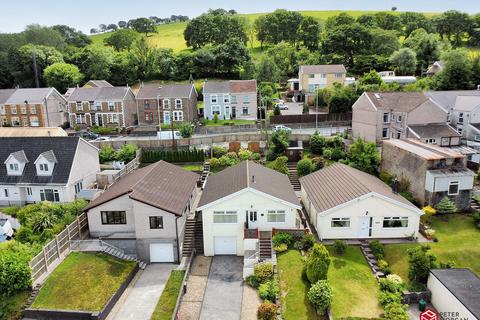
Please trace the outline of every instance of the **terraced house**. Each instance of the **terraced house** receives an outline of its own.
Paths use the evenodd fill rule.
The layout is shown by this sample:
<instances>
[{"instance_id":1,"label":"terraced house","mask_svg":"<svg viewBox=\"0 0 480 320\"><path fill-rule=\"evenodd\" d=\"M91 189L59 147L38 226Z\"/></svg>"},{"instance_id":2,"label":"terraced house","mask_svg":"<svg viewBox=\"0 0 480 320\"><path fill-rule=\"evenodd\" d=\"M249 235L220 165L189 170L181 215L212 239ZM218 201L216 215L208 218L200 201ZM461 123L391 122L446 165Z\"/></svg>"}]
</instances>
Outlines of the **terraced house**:
<instances>
[{"instance_id":1,"label":"terraced house","mask_svg":"<svg viewBox=\"0 0 480 320\"><path fill-rule=\"evenodd\" d=\"M197 93L193 84L156 84L144 85L142 84L137 94L137 110L139 126L153 126L170 125L172 121L177 122L185 121L192 122L198 119L197 104Z\"/></svg>"},{"instance_id":2,"label":"terraced house","mask_svg":"<svg viewBox=\"0 0 480 320\"><path fill-rule=\"evenodd\" d=\"M206 81L204 84L203 95L204 93L204 117L207 119L213 119L216 113L219 119L226 120L234 119L255 120L257 119L257 84L256 80L231 80L227 81Z\"/></svg>"},{"instance_id":3,"label":"terraced house","mask_svg":"<svg viewBox=\"0 0 480 320\"><path fill-rule=\"evenodd\" d=\"M82 128L93 126L119 128L125 128L135 124L136 116L136 107L135 96L130 87L94 87L90 88L75 88L69 91L69 96L67 97L68 107L68 118L71 127L79 126Z\"/></svg>"},{"instance_id":4,"label":"terraced house","mask_svg":"<svg viewBox=\"0 0 480 320\"><path fill-rule=\"evenodd\" d=\"M54 127L61 126L65 123L66 101L64 97L54 88L24 88L20 89L0 89L0 127Z\"/></svg>"}]
</instances>

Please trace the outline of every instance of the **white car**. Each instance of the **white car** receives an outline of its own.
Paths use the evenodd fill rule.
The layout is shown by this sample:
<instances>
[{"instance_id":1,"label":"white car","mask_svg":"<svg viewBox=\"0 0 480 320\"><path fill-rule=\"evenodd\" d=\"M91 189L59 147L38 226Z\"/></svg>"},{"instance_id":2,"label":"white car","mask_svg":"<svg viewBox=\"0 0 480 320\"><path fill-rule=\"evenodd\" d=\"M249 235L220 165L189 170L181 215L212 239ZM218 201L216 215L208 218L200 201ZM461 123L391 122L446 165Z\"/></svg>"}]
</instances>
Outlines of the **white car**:
<instances>
[{"instance_id":1,"label":"white car","mask_svg":"<svg viewBox=\"0 0 480 320\"><path fill-rule=\"evenodd\" d=\"M273 127L273 131L286 131L290 133L292 130L292 129L286 126L282 125L277 125Z\"/></svg>"},{"instance_id":2,"label":"white car","mask_svg":"<svg viewBox=\"0 0 480 320\"><path fill-rule=\"evenodd\" d=\"M288 110L288 106L286 104L280 103L278 103L274 106L277 107L281 110Z\"/></svg>"},{"instance_id":3,"label":"white car","mask_svg":"<svg viewBox=\"0 0 480 320\"><path fill-rule=\"evenodd\" d=\"M107 136L101 136L97 138L93 141L109 141L111 138Z\"/></svg>"}]
</instances>

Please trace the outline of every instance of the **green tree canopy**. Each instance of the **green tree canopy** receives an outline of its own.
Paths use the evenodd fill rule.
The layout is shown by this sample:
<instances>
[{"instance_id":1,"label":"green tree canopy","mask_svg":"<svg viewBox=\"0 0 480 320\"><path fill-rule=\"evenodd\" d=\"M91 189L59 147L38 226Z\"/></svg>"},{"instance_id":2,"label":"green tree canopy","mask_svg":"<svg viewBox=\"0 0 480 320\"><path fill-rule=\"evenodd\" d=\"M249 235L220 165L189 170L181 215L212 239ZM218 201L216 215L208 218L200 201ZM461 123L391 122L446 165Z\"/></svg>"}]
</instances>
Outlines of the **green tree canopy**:
<instances>
[{"instance_id":1,"label":"green tree canopy","mask_svg":"<svg viewBox=\"0 0 480 320\"><path fill-rule=\"evenodd\" d=\"M152 19L146 18L138 18L133 20L130 24L131 28L139 33L144 33L146 37L150 33L156 33L157 29L155 23Z\"/></svg>"},{"instance_id":2,"label":"green tree canopy","mask_svg":"<svg viewBox=\"0 0 480 320\"><path fill-rule=\"evenodd\" d=\"M380 163L380 155L375 143L373 142L367 142L361 139L358 139L349 147L348 164L353 167L371 174L375 174Z\"/></svg>"},{"instance_id":3,"label":"green tree canopy","mask_svg":"<svg viewBox=\"0 0 480 320\"><path fill-rule=\"evenodd\" d=\"M45 68L44 73L44 78L48 86L55 87L60 93L64 93L69 87L73 87L80 84L83 78L83 76L79 70L77 66L71 64L63 63L55 63Z\"/></svg>"},{"instance_id":4,"label":"green tree canopy","mask_svg":"<svg viewBox=\"0 0 480 320\"><path fill-rule=\"evenodd\" d=\"M315 243L311 249L305 261L305 272L308 279L310 283L314 284L321 280L327 280L328 269L331 261L329 252L323 244Z\"/></svg>"},{"instance_id":5,"label":"green tree canopy","mask_svg":"<svg viewBox=\"0 0 480 320\"><path fill-rule=\"evenodd\" d=\"M390 62L391 64L399 75L410 75L414 73L417 67L417 62L416 55L414 51L408 48L403 48L393 53L390 57Z\"/></svg>"},{"instance_id":6,"label":"green tree canopy","mask_svg":"<svg viewBox=\"0 0 480 320\"><path fill-rule=\"evenodd\" d=\"M473 86L472 81L472 66L471 61L468 57L468 52L464 49L457 49L446 52L441 55L441 59L444 63L444 68L434 76L434 87L438 90L459 90L472 89Z\"/></svg>"},{"instance_id":7,"label":"green tree canopy","mask_svg":"<svg viewBox=\"0 0 480 320\"><path fill-rule=\"evenodd\" d=\"M130 50L135 42L139 37L139 33L132 29L120 29L120 30L113 32L111 35L104 39L105 43L113 47L118 51L125 50Z\"/></svg>"}]
</instances>

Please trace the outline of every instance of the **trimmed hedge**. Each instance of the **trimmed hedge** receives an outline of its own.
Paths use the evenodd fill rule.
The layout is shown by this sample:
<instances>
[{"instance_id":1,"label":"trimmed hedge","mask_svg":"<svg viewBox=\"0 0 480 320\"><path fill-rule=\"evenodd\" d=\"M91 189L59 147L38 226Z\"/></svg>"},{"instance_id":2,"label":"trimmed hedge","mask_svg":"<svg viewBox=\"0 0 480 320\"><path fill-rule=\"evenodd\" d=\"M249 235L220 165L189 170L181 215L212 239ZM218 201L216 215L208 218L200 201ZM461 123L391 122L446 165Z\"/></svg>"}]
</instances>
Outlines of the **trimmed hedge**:
<instances>
[{"instance_id":1,"label":"trimmed hedge","mask_svg":"<svg viewBox=\"0 0 480 320\"><path fill-rule=\"evenodd\" d=\"M202 162L206 159L203 150L197 150L195 147L191 150L143 150L141 160L142 163L154 163L158 161L163 160L167 162L175 163L188 162Z\"/></svg>"}]
</instances>

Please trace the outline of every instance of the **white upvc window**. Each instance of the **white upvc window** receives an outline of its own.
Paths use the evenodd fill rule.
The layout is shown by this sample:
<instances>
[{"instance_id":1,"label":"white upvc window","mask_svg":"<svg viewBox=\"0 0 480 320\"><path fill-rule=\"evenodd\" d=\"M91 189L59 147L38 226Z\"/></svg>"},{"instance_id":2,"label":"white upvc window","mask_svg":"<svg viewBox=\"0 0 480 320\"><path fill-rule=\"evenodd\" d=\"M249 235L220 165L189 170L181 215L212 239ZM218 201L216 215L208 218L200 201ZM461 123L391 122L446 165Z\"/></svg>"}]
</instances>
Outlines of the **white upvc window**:
<instances>
[{"instance_id":1,"label":"white upvc window","mask_svg":"<svg viewBox=\"0 0 480 320\"><path fill-rule=\"evenodd\" d=\"M27 115L27 107L24 105L22 105L20 109L21 109L21 114L25 115L26 113Z\"/></svg>"},{"instance_id":2,"label":"white upvc window","mask_svg":"<svg viewBox=\"0 0 480 320\"><path fill-rule=\"evenodd\" d=\"M26 190L26 192L28 196L32 196L33 192L32 194L32 188L31 187L27 187Z\"/></svg>"},{"instance_id":3,"label":"white upvc window","mask_svg":"<svg viewBox=\"0 0 480 320\"><path fill-rule=\"evenodd\" d=\"M119 122L118 115L119 114L108 114L108 122L111 123L117 123Z\"/></svg>"},{"instance_id":4,"label":"white upvc window","mask_svg":"<svg viewBox=\"0 0 480 320\"><path fill-rule=\"evenodd\" d=\"M247 106L243 106L242 109L242 115L249 115L249 107Z\"/></svg>"},{"instance_id":5,"label":"white upvc window","mask_svg":"<svg viewBox=\"0 0 480 320\"><path fill-rule=\"evenodd\" d=\"M408 226L408 217L384 217L383 220L383 228L407 228Z\"/></svg>"},{"instance_id":6,"label":"white upvc window","mask_svg":"<svg viewBox=\"0 0 480 320\"><path fill-rule=\"evenodd\" d=\"M2 126L7 126L8 125L8 121L7 118L2 118Z\"/></svg>"},{"instance_id":7,"label":"white upvc window","mask_svg":"<svg viewBox=\"0 0 480 320\"><path fill-rule=\"evenodd\" d=\"M19 167L18 163L10 163L9 166L9 170L12 171L17 172L19 171Z\"/></svg>"},{"instance_id":8,"label":"white upvc window","mask_svg":"<svg viewBox=\"0 0 480 320\"><path fill-rule=\"evenodd\" d=\"M216 94L212 94L211 97L211 103L217 103L218 101L218 95Z\"/></svg>"},{"instance_id":9,"label":"white upvc window","mask_svg":"<svg viewBox=\"0 0 480 320\"><path fill-rule=\"evenodd\" d=\"M173 121L182 121L184 120L183 115L183 111L174 111L173 114Z\"/></svg>"},{"instance_id":10,"label":"white upvc window","mask_svg":"<svg viewBox=\"0 0 480 320\"><path fill-rule=\"evenodd\" d=\"M230 102L230 95L228 94L223 94L223 102L227 104L231 103Z\"/></svg>"},{"instance_id":11,"label":"white upvc window","mask_svg":"<svg viewBox=\"0 0 480 320\"><path fill-rule=\"evenodd\" d=\"M84 122L84 116L80 114L76 116L76 123L79 124L83 124Z\"/></svg>"},{"instance_id":12,"label":"white upvc window","mask_svg":"<svg viewBox=\"0 0 480 320\"><path fill-rule=\"evenodd\" d=\"M236 104L237 102L237 97L236 95L232 95L230 96L231 104Z\"/></svg>"},{"instance_id":13,"label":"white upvc window","mask_svg":"<svg viewBox=\"0 0 480 320\"><path fill-rule=\"evenodd\" d=\"M400 115L398 115L397 120L398 123L402 122L402 118L404 118Z\"/></svg>"},{"instance_id":14,"label":"white upvc window","mask_svg":"<svg viewBox=\"0 0 480 320\"><path fill-rule=\"evenodd\" d=\"M213 214L213 223L226 224L236 224L238 220L238 218L237 211L214 211Z\"/></svg>"},{"instance_id":15,"label":"white upvc window","mask_svg":"<svg viewBox=\"0 0 480 320\"><path fill-rule=\"evenodd\" d=\"M335 73L335 78L338 78L336 79L341 78L343 77L343 74L341 73Z\"/></svg>"},{"instance_id":16,"label":"white upvc window","mask_svg":"<svg viewBox=\"0 0 480 320\"><path fill-rule=\"evenodd\" d=\"M83 183L84 182L81 181L77 182L74 186L75 190L75 194L76 194L80 193L83 189Z\"/></svg>"},{"instance_id":17,"label":"white upvc window","mask_svg":"<svg viewBox=\"0 0 480 320\"><path fill-rule=\"evenodd\" d=\"M93 101L89 101L89 110L94 111L95 109L95 102Z\"/></svg>"},{"instance_id":18,"label":"white upvc window","mask_svg":"<svg viewBox=\"0 0 480 320\"><path fill-rule=\"evenodd\" d=\"M286 222L286 214L284 210L269 210L267 213L267 222L272 223L282 223Z\"/></svg>"},{"instance_id":19,"label":"white upvc window","mask_svg":"<svg viewBox=\"0 0 480 320\"><path fill-rule=\"evenodd\" d=\"M101 111L102 109L101 102L96 101L94 104L94 110L97 111Z\"/></svg>"},{"instance_id":20,"label":"white upvc window","mask_svg":"<svg viewBox=\"0 0 480 320\"><path fill-rule=\"evenodd\" d=\"M17 114L17 106L11 106L11 113L13 114Z\"/></svg>"},{"instance_id":21,"label":"white upvc window","mask_svg":"<svg viewBox=\"0 0 480 320\"><path fill-rule=\"evenodd\" d=\"M79 111L83 111L83 106L81 101L77 101L76 104L76 110Z\"/></svg>"},{"instance_id":22,"label":"white upvc window","mask_svg":"<svg viewBox=\"0 0 480 320\"><path fill-rule=\"evenodd\" d=\"M390 114L388 113L383 113L383 123L389 123L390 121Z\"/></svg>"},{"instance_id":23,"label":"white upvc window","mask_svg":"<svg viewBox=\"0 0 480 320\"><path fill-rule=\"evenodd\" d=\"M166 109L170 109L170 100L168 99L163 99L163 108Z\"/></svg>"},{"instance_id":24,"label":"white upvc window","mask_svg":"<svg viewBox=\"0 0 480 320\"><path fill-rule=\"evenodd\" d=\"M448 195L458 195L459 193L459 181L451 181L449 184Z\"/></svg>"},{"instance_id":25,"label":"white upvc window","mask_svg":"<svg viewBox=\"0 0 480 320\"><path fill-rule=\"evenodd\" d=\"M19 117L12 117L11 120L12 126L16 127L20 126L20 121Z\"/></svg>"},{"instance_id":26,"label":"white upvc window","mask_svg":"<svg viewBox=\"0 0 480 320\"><path fill-rule=\"evenodd\" d=\"M464 113L459 113L458 124L463 124L464 120Z\"/></svg>"},{"instance_id":27,"label":"white upvc window","mask_svg":"<svg viewBox=\"0 0 480 320\"><path fill-rule=\"evenodd\" d=\"M37 113L36 106L34 105L30 107L30 114L36 114Z\"/></svg>"},{"instance_id":28,"label":"white upvc window","mask_svg":"<svg viewBox=\"0 0 480 320\"><path fill-rule=\"evenodd\" d=\"M48 164L46 163L40 163L39 166L39 171L43 172L47 172L49 171L48 166Z\"/></svg>"},{"instance_id":29,"label":"white upvc window","mask_svg":"<svg viewBox=\"0 0 480 320\"><path fill-rule=\"evenodd\" d=\"M182 99L175 99L175 109L182 109L183 106Z\"/></svg>"},{"instance_id":30,"label":"white upvc window","mask_svg":"<svg viewBox=\"0 0 480 320\"><path fill-rule=\"evenodd\" d=\"M350 218L332 218L331 221L331 227L334 228L349 228L350 226Z\"/></svg>"},{"instance_id":31,"label":"white upvc window","mask_svg":"<svg viewBox=\"0 0 480 320\"><path fill-rule=\"evenodd\" d=\"M475 135L474 140L476 141L480 141L480 135Z\"/></svg>"},{"instance_id":32,"label":"white upvc window","mask_svg":"<svg viewBox=\"0 0 480 320\"><path fill-rule=\"evenodd\" d=\"M215 114L220 115L220 106L216 105L211 107L212 111L211 110L212 114L212 118Z\"/></svg>"},{"instance_id":33,"label":"white upvc window","mask_svg":"<svg viewBox=\"0 0 480 320\"><path fill-rule=\"evenodd\" d=\"M40 192L40 197L41 201L59 202L60 201L59 192L57 189L41 189Z\"/></svg>"},{"instance_id":34,"label":"white upvc window","mask_svg":"<svg viewBox=\"0 0 480 320\"><path fill-rule=\"evenodd\" d=\"M22 123L23 127L28 127L29 125L29 121L27 117L22 117Z\"/></svg>"},{"instance_id":35,"label":"white upvc window","mask_svg":"<svg viewBox=\"0 0 480 320\"><path fill-rule=\"evenodd\" d=\"M243 98L243 103L245 104L249 104L250 102L250 97L248 95L244 95Z\"/></svg>"},{"instance_id":36,"label":"white upvc window","mask_svg":"<svg viewBox=\"0 0 480 320\"><path fill-rule=\"evenodd\" d=\"M115 102L111 101L109 101L108 104L109 111L115 111Z\"/></svg>"},{"instance_id":37,"label":"white upvc window","mask_svg":"<svg viewBox=\"0 0 480 320\"><path fill-rule=\"evenodd\" d=\"M5 107L6 106L1 105L0 108L0 113L1 115L5 115L6 114Z\"/></svg>"}]
</instances>

